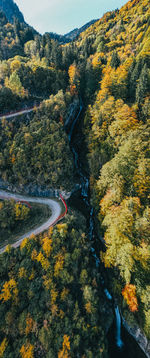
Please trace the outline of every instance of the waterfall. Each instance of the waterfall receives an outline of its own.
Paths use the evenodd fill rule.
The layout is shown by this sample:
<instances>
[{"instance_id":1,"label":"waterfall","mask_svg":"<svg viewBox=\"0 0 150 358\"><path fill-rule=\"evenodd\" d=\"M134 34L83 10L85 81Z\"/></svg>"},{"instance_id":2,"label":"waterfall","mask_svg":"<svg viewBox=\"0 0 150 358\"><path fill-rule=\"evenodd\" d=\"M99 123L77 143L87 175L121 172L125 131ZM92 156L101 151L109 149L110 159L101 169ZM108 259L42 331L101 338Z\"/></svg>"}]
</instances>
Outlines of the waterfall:
<instances>
[{"instance_id":1,"label":"waterfall","mask_svg":"<svg viewBox=\"0 0 150 358\"><path fill-rule=\"evenodd\" d=\"M74 148L73 147L71 148L73 153L74 157L75 168L78 168L78 155Z\"/></svg>"},{"instance_id":2,"label":"waterfall","mask_svg":"<svg viewBox=\"0 0 150 358\"><path fill-rule=\"evenodd\" d=\"M106 296L108 300L112 300L112 297L108 290L108 289L105 288L104 291Z\"/></svg>"},{"instance_id":3,"label":"waterfall","mask_svg":"<svg viewBox=\"0 0 150 358\"><path fill-rule=\"evenodd\" d=\"M83 177L82 187L82 191L81 194L83 198L83 200L86 200L88 197L89 184L89 180L87 178ZM88 205L89 207L89 204Z\"/></svg>"},{"instance_id":4,"label":"waterfall","mask_svg":"<svg viewBox=\"0 0 150 358\"><path fill-rule=\"evenodd\" d=\"M73 131L76 123L82 111L83 105L82 107L82 103L81 101L80 106L79 112L77 116L74 120L71 127L69 134L68 133L69 143L71 140Z\"/></svg>"},{"instance_id":5,"label":"waterfall","mask_svg":"<svg viewBox=\"0 0 150 358\"><path fill-rule=\"evenodd\" d=\"M116 323L116 341L117 347L122 348L123 346L123 342L121 338L121 319L119 310L118 306L115 307Z\"/></svg>"}]
</instances>

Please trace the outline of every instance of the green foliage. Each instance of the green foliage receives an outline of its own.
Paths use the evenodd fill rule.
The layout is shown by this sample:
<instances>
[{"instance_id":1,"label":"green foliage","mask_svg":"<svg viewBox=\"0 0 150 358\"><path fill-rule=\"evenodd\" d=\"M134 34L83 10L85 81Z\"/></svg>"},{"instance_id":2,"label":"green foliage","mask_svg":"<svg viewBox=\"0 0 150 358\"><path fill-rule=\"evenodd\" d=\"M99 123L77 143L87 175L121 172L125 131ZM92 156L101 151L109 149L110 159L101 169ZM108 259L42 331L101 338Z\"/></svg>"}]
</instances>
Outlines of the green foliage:
<instances>
[{"instance_id":1,"label":"green foliage","mask_svg":"<svg viewBox=\"0 0 150 358\"><path fill-rule=\"evenodd\" d=\"M21 102L23 101L27 104L29 100L33 103L33 99L41 100L45 98L48 98L51 93L55 94L61 89L65 90L67 85L66 76L65 72L57 69L53 67L48 66L45 57L41 61L39 58L30 60L29 58L19 56L15 56L15 57L6 61L2 61L0 64L0 92L1 112L11 109L16 108L20 105L21 108ZM7 98L3 95L7 91ZM12 99L12 97L15 101L15 104ZM30 106L31 102L27 105ZM9 88L11 92L7 89Z\"/></svg>"},{"instance_id":2,"label":"green foliage","mask_svg":"<svg viewBox=\"0 0 150 358\"><path fill-rule=\"evenodd\" d=\"M122 302L121 293L128 303L131 311L137 311L136 316L147 336L149 336L148 327L149 308L145 298L149 289L149 258L150 243L147 232L149 232L149 194L150 172L149 139L150 131L149 120L150 116L149 93L150 89L149 34L149 8L148 1L144 0L144 4L140 1L130 1L118 11L106 14L93 26L80 36L79 43L83 45L89 35L94 37L93 53L90 57L94 66L101 66L102 71L100 79L99 91L95 93L96 97L94 102L88 107L84 123L85 127L84 131L88 148L88 159L90 171L90 179L92 198L97 214L101 234L103 234L106 245L106 252L100 255L106 267L113 269L110 273L110 278L114 275L113 281L117 287L117 293L123 308L126 302ZM99 53L99 45L103 54ZM142 18L138 22L138 16ZM103 48L100 47L103 40Z\"/></svg>"},{"instance_id":3,"label":"green foliage","mask_svg":"<svg viewBox=\"0 0 150 358\"><path fill-rule=\"evenodd\" d=\"M14 71L11 75L9 81L8 78L6 78L5 83L6 88L10 88L12 92L20 97L23 97L27 96L27 92L25 92L25 90L21 83L20 79L16 71Z\"/></svg>"},{"instance_id":4,"label":"green foliage","mask_svg":"<svg viewBox=\"0 0 150 358\"><path fill-rule=\"evenodd\" d=\"M120 60L116 51L114 51L112 55L111 62L110 63L111 67L116 69L120 64Z\"/></svg>"},{"instance_id":5,"label":"green foliage","mask_svg":"<svg viewBox=\"0 0 150 358\"><path fill-rule=\"evenodd\" d=\"M142 69L138 82L136 93L136 100L138 104L141 103L143 103L146 96L146 94L150 92L150 70L148 70L146 63Z\"/></svg>"},{"instance_id":6,"label":"green foliage","mask_svg":"<svg viewBox=\"0 0 150 358\"><path fill-rule=\"evenodd\" d=\"M63 122L65 118L67 110L66 105L70 99L68 95L64 96L62 90L55 96L51 96L49 100L45 101L35 113L32 120L27 124L22 121L18 122L3 121L1 124L1 151L0 155L1 165L0 174L4 180L8 180L10 182L20 184L29 184L29 183L47 186L53 188L71 188L73 179L73 162L69 147L68 139L63 129Z\"/></svg>"},{"instance_id":7,"label":"green foliage","mask_svg":"<svg viewBox=\"0 0 150 358\"><path fill-rule=\"evenodd\" d=\"M9 201L5 200L7 201L0 201L0 224L1 236L3 236L5 232L5 234L9 235L10 232L15 228L16 224L16 222L20 222L25 221L29 218L30 213L30 209L24 205L17 203L14 201L13 200Z\"/></svg>"},{"instance_id":8,"label":"green foliage","mask_svg":"<svg viewBox=\"0 0 150 358\"><path fill-rule=\"evenodd\" d=\"M100 230L106 242L106 251L102 256L105 266L111 267L110 276L114 284L112 288L118 295L123 308L128 302L131 311L139 310L136 314L138 322L148 336L149 316L148 300L149 284L148 280L149 274L149 189L150 175L149 134L150 101L149 97L150 83L150 57L149 0L138 1L134 0L129 2L119 10L108 12L98 21L81 33L76 42L61 46L47 34L40 36L32 32L31 29L17 22L13 25L9 24L4 15L0 12L0 32L1 36L0 59L0 101L2 111L15 107L26 97L33 99L39 97L43 99L51 95L50 99L44 102L40 108L29 121L1 121L0 149L0 175L4 180L23 185L29 183L70 190L73 179L73 166L67 137L64 133L63 126L72 97L81 96L85 105L84 132L88 149L88 157L92 201L96 211ZM98 347L100 328L97 306L98 290L93 281L93 272L89 264L88 245L84 235L80 235L73 226L77 224L73 220L66 226L57 226L52 235L52 247L49 236L42 249L37 239L30 242L25 242L20 251L5 254L8 270L3 259L1 271L9 293L17 289L13 304L20 305L17 312L12 308L10 299L3 315L1 310L2 347L5 351L4 356L9 357L11 351L9 337L13 343L13 351L17 355L21 352L22 356L33 349L33 343L40 356L53 357L65 355L66 346L71 344L71 355L76 357L79 352L88 357L105 357L105 349L102 341ZM17 340L13 341L12 324L17 326ZM9 280L9 269L17 284ZM16 264L10 266L11 254ZM19 338L27 334L26 339Z\"/></svg>"},{"instance_id":9,"label":"green foliage","mask_svg":"<svg viewBox=\"0 0 150 358\"><path fill-rule=\"evenodd\" d=\"M2 115L3 111L10 108L15 110L20 104L20 98L15 94L11 91L11 89L6 87L2 87L1 89L0 87L0 103L1 113Z\"/></svg>"},{"instance_id":10,"label":"green foliage","mask_svg":"<svg viewBox=\"0 0 150 358\"><path fill-rule=\"evenodd\" d=\"M107 351L101 315L103 310L102 297L100 289L99 275L96 273L95 269L90 260L90 244L84 232L85 224L85 220L79 213L76 217L74 214L67 216L66 222L58 225L52 229L44 236L36 237L32 239L24 240L19 249L8 251L0 257L1 261L0 271L1 281L1 287L0 298L1 302L0 319L0 331L2 339L6 338L7 344L3 357L8 357L10 351L13 358L20 350L24 352L23 344L29 348L33 347L35 352L40 350L40 356L49 357L54 357L61 356L61 351L67 349L72 357L76 357L79 351L81 355L87 354L90 350L94 357L107 357ZM50 242L51 248L49 258L45 254L45 244L48 246ZM59 268L59 274L55 275L56 267ZM60 257L63 257L63 264L60 265ZM10 281L9 276L14 277ZM5 263L7 260L7 268ZM82 276L81 280L78 279Z\"/></svg>"},{"instance_id":11,"label":"green foliage","mask_svg":"<svg viewBox=\"0 0 150 358\"><path fill-rule=\"evenodd\" d=\"M16 55L23 55L24 53L24 43L34 38L34 30L28 26L24 23L21 23L16 19L14 23L15 24L11 24L7 19L5 15L1 10L0 12L0 32L1 36L0 49L0 59L3 60L3 59L7 59Z\"/></svg>"}]
</instances>

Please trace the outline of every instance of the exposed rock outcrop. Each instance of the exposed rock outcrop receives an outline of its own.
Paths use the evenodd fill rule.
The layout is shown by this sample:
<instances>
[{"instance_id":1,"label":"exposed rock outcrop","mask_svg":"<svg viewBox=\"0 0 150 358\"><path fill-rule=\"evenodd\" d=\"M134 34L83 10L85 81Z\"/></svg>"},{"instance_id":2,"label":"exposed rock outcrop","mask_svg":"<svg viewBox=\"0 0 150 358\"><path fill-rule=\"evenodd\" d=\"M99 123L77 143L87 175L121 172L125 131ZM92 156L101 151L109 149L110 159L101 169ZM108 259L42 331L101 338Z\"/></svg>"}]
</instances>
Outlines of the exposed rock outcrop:
<instances>
[{"instance_id":1,"label":"exposed rock outcrop","mask_svg":"<svg viewBox=\"0 0 150 358\"><path fill-rule=\"evenodd\" d=\"M128 332L137 342L140 347L148 358L150 358L150 343L140 328L135 324L131 326L129 325L127 321L123 318L123 324L125 328Z\"/></svg>"}]
</instances>

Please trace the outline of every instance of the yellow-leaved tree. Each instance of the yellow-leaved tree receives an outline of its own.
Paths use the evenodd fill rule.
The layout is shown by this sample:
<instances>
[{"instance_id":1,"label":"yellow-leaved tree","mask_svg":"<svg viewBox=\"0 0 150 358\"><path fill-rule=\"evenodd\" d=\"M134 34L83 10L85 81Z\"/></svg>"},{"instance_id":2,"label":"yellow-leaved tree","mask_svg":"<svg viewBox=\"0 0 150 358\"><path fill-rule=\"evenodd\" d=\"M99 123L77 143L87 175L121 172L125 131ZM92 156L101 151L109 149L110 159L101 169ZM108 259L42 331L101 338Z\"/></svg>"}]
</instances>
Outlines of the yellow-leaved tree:
<instances>
[{"instance_id":1,"label":"yellow-leaved tree","mask_svg":"<svg viewBox=\"0 0 150 358\"><path fill-rule=\"evenodd\" d=\"M29 343L28 343L25 345L26 344L22 345L22 346L20 350L21 356L23 358L34 358L34 346Z\"/></svg>"},{"instance_id":2,"label":"yellow-leaved tree","mask_svg":"<svg viewBox=\"0 0 150 358\"><path fill-rule=\"evenodd\" d=\"M43 245L42 246L43 250L47 257L49 257L52 251L52 239L50 239L50 238L46 236L47 237L44 237L43 241Z\"/></svg>"},{"instance_id":3,"label":"yellow-leaved tree","mask_svg":"<svg viewBox=\"0 0 150 358\"><path fill-rule=\"evenodd\" d=\"M12 299L16 304L18 297L18 293L17 284L15 280L14 279L10 279L10 280L5 282L3 286L2 291L0 295L0 301L1 299L4 303L5 302L11 299L12 297Z\"/></svg>"},{"instance_id":4,"label":"yellow-leaved tree","mask_svg":"<svg viewBox=\"0 0 150 358\"><path fill-rule=\"evenodd\" d=\"M0 345L0 358L4 356L3 355L6 349L8 343L6 338L4 338Z\"/></svg>"},{"instance_id":5,"label":"yellow-leaved tree","mask_svg":"<svg viewBox=\"0 0 150 358\"><path fill-rule=\"evenodd\" d=\"M130 284L128 284L128 286L127 284L123 290L122 289L122 294L127 303L128 304L131 311L134 312L138 310L138 305L136 295L136 287L134 285Z\"/></svg>"},{"instance_id":6,"label":"yellow-leaved tree","mask_svg":"<svg viewBox=\"0 0 150 358\"><path fill-rule=\"evenodd\" d=\"M70 345L70 337L66 335L64 335L63 340L63 346L61 351L59 351L58 356L58 358L69 358L70 356L69 357Z\"/></svg>"},{"instance_id":7,"label":"yellow-leaved tree","mask_svg":"<svg viewBox=\"0 0 150 358\"><path fill-rule=\"evenodd\" d=\"M71 64L73 65L70 65L68 72L69 76L70 88L70 90L73 95L78 93L78 91L80 83L80 77L79 70L78 70L76 65L75 64Z\"/></svg>"}]
</instances>

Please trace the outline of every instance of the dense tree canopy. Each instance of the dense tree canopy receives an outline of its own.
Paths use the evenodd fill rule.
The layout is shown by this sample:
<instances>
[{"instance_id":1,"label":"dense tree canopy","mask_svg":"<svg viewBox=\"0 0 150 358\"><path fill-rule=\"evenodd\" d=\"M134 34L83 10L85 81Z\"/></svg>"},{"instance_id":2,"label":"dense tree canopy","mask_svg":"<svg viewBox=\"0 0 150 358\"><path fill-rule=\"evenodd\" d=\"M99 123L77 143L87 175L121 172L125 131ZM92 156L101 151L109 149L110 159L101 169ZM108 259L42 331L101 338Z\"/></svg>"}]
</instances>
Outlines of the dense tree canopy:
<instances>
[{"instance_id":1,"label":"dense tree canopy","mask_svg":"<svg viewBox=\"0 0 150 358\"><path fill-rule=\"evenodd\" d=\"M4 254L0 257L1 263L0 267L1 285L0 299L1 303L0 307L0 330L1 344L0 348L4 358L20 356L23 357L59 357L74 357L86 355L88 357L107 357L107 353L106 344L104 336L104 326L102 320L103 305L100 303L103 298L100 288L99 275L96 273L94 265L90 261L90 245L84 232L85 226L85 220L79 213L76 217L73 213L67 217L65 222L57 225L55 229L50 229L48 233L37 238L25 239L18 250L8 248Z\"/></svg>"},{"instance_id":2,"label":"dense tree canopy","mask_svg":"<svg viewBox=\"0 0 150 358\"><path fill-rule=\"evenodd\" d=\"M100 87L93 104L89 106L85 119L85 131L88 148L88 158L90 170L90 178L92 197L98 216L100 229L103 234L106 245L106 252L100 255L106 267L115 268L116 273L113 279L113 291L118 295L122 294L124 301L122 305L125 311L125 301L128 305L130 310L134 312L146 334L149 336L149 311L147 299L147 293L149 289L149 251L150 247L149 234L150 226L149 215L150 211L149 206L150 160L149 152L150 118L150 103L149 99L150 87L150 68L148 39L149 29L147 20L149 12L148 1L132 1L114 13L108 13L97 23L91 29L90 34L98 41L97 34L101 31L105 45L103 49L103 57L107 63L101 64L102 55L97 52L96 47L92 60L102 66L102 77L100 81ZM89 29L86 34L82 36L82 42L88 34ZM137 20L140 14L141 21ZM145 10L143 13L143 5Z\"/></svg>"},{"instance_id":3,"label":"dense tree canopy","mask_svg":"<svg viewBox=\"0 0 150 358\"><path fill-rule=\"evenodd\" d=\"M13 25L9 23L4 14L0 12L0 112L5 113L24 105L31 106L35 100L41 101L40 107L30 116L8 121L4 119L0 121L0 176L3 180L22 187L28 184L71 190L74 184L73 160L67 136L64 131L64 124L72 110L74 102L82 98L83 104L83 132L78 140L85 139L80 148L88 153L84 161L84 167L90 178L91 201L95 211L97 230L103 236L107 249L100 255L108 274L110 288L130 324L138 324L149 339L150 314L149 307L150 287L149 242L150 221L149 194L150 172L149 137L150 127L150 34L149 17L150 13L148 0L131 0L119 10L108 12L98 21L81 33L77 40L69 44L60 44L47 33L41 36L28 27L16 21ZM24 357L97 357L107 357L107 350L104 337L102 312L107 315L102 303L104 299L99 292L100 278L89 253L90 245L89 240L85 234L83 218L71 215L67 220L45 235L24 241L19 250L8 248L5 254L0 257L1 262L0 355L7 358Z\"/></svg>"},{"instance_id":4,"label":"dense tree canopy","mask_svg":"<svg viewBox=\"0 0 150 358\"><path fill-rule=\"evenodd\" d=\"M18 224L18 221L23 221L29 218L30 214L30 208L20 203L15 203L15 201L9 201L5 200L4 202L0 201L0 225L1 235L3 235L3 231L6 231L8 236L10 232L11 232L16 225L16 221Z\"/></svg>"},{"instance_id":5,"label":"dense tree canopy","mask_svg":"<svg viewBox=\"0 0 150 358\"><path fill-rule=\"evenodd\" d=\"M49 100L46 100L34 114L32 120L27 124L22 120L18 122L14 121L6 121L5 119L0 123L1 129L1 135L0 139L1 145L0 159L1 163L0 174L3 179L15 184L24 185L30 183L40 185L44 185L50 188L65 188L68 190L72 188L73 183L73 159L69 147L68 139L63 129L63 121L65 118L67 111L67 106L72 98L69 95L65 97L61 91L55 96L51 96Z\"/></svg>"}]
</instances>

